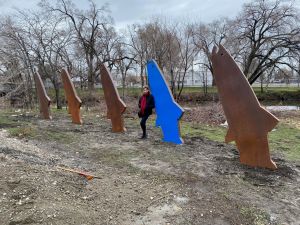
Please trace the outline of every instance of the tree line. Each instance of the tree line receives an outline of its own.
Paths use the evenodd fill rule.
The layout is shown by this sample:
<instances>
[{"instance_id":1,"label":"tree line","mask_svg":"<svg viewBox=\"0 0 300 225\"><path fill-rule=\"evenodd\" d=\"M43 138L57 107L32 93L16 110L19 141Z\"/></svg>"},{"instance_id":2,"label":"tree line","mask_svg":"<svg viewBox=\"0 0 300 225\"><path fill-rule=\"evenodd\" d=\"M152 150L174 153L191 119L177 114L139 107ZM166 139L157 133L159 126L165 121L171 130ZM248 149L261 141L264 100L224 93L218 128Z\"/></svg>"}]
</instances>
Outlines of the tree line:
<instances>
[{"instance_id":1,"label":"tree line","mask_svg":"<svg viewBox=\"0 0 300 225\"><path fill-rule=\"evenodd\" d=\"M230 52L242 69L250 84L254 83L257 79L266 79L274 73L286 73L291 70L300 76L300 17L299 11L293 1L279 0L255 0L246 4L235 18L220 18L210 23L185 19L168 18L161 16L153 17L144 23L130 24L123 32L117 31L107 4L98 7L95 0L89 0L89 6L87 10L80 10L71 0L59 0L55 3L48 0L42 0L38 5L37 9L27 11L17 10L9 15L2 16L0 24L0 76L4 80L16 83L16 87L11 95L22 92L26 105L31 105L33 101L33 74L37 69L44 79L48 79L54 87L57 107L61 108L62 104L60 100L60 69L65 67L80 80L81 87L93 91L96 83L99 79L99 63L106 63L111 71L115 69L121 78L123 90L126 88L128 79L133 75L139 78L140 86L145 85L146 64L148 59L155 59L169 80L172 92L176 99L180 98L188 72L197 68L206 73L213 73L210 55L213 45L222 43Z\"/></svg>"}]
</instances>

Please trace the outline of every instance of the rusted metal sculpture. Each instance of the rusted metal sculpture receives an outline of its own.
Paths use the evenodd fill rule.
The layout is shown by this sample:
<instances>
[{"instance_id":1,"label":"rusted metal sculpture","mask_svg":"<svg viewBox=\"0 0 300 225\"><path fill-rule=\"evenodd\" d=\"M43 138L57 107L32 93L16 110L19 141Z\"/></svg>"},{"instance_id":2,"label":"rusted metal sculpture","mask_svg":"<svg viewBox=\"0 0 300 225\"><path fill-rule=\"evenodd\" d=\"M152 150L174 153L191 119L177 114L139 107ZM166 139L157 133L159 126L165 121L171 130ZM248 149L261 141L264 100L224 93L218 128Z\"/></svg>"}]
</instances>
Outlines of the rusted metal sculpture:
<instances>
[{"instance_id":1,"label":"rusted metal sculpture","mask_svg":"<svg viewBox=\"0 0 300 225\"><path fill-rule=\"evenodd\" d=\"M68 103L68 107L69 113L70 113L72 118L72 122L76 124L82 124L82 120L80 116L80 109L82 102L78 96L76 92L76 90L68 72L66 69L62 69L61 74L62 79L64 87L65 93L66 98Z\"/></svg>"},{"instance_id":2,"label":"rusted metal sculpture","mask_svg":"<svg viewBox=\"0 0 300 225\"><path fill-rule=\"evenodd\" d=\"M227 143L233 141L235 141L240 154L240 159L241 163L251 166L273 169L277 168L276 164L271 160L269 152L268 139L267 135L277 124L279 120L272 114L261 107L256 96L248 82L245 76L231 56L221 44L218 50L216 46L212 50L211 60L212 59L213 72L220 98L228 124L228 131L224 141Z\"/></svg>"},{"instance_id":3,"label":"rusted metal sculpture","mask_svg":"<svg viewBox=\"0 0 300 225\"><path fill-rule=\"evenodd\" d=\"M48 96L46 92L46 90L41 78L38 72L37 71L34 73L34 77L37 94L39 100L40 110L41 117L42 117L45 119L51 119L50 112L50 108L51 100Z\"/></svg>"},{"instance_id":4,"label":"rusted metal sculpture","mask_svg":"<svg viewBox=\"0 0 300 225\"><path fill-rule=\"evenodd\" d=\"M115 132L123 132L127 130L124 126L124 121L122 115L125 111L126 110L126 106L124 102L122 101L120 97L117 89L114 84L110 74L105 65L101 64L100 70L102 86L107 107L107 118L111 120L112 126L112 131Z\"/></svg>"}]
</instances>

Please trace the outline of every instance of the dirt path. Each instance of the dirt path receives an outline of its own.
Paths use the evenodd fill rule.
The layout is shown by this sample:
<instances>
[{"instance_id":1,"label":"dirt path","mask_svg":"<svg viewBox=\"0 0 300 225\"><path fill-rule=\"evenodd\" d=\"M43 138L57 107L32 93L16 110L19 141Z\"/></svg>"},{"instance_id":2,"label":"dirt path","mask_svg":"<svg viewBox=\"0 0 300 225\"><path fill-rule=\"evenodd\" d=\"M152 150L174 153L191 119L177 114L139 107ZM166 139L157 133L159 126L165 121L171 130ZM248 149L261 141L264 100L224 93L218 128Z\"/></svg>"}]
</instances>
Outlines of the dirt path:
<instances>
[{"instance_id":1,"label":"dirt path","mask_svg":"<svg viewBox=\"0 0 300 225\"><path fill-rule=\"evenodd\" d=\"M194 138L185 138L185 144L180 146L160 142L160 130L150 127L150 138L145 141L138 140L138 121L127 119L126 124L128 131L124 134L115 134L110 132L110 125L106 119L94 116L81 126L71 124L67 115L57 115L53 121L45 121L28 115L16 117L20 121L31 121L30 125L35 132L34 137L18 139L9 137L5 126L0 132L0 170L0 218L1 224L15 225L20 224L123 224L127 225L158 224L211 224L215 225L238 224L285 224L300 225L300 165L286 161L280 156L274 156L279 168L276 172L266 170L249 168L239 164L237 151L234 146L209 141L200 137ZM61 170L57 166L85 170L102 178L88 181L83 177Z\"/></svg>"}]
</instances>

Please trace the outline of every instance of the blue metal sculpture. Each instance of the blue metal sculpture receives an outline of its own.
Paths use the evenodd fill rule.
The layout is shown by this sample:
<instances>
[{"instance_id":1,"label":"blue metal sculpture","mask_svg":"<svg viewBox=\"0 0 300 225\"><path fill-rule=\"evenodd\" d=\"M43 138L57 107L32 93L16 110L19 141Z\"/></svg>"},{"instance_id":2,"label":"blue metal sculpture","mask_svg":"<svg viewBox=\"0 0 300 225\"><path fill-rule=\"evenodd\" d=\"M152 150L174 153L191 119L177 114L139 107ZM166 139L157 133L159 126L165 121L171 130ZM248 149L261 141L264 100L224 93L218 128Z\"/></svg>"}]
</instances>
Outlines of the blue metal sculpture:
<instances>
[{"instance_id":1,"label":"blue metal sculpture","mask_svg":"<svg viewBox=\"0 0 300 225\"><path fill-rule=\"evenodd\" d=\"M167 142L171 142L177 144L181 144L184 142L180 136L180 128L178 123L182 116L184 112L183 108L176 103L166 81L156 62L154 60L150 60L147 64L148 79L151 92L154 97L155 101L155 107L157 116L156 121L156 126L161 128L163 133L163 141Z\"/></svg>"}]
</instances>

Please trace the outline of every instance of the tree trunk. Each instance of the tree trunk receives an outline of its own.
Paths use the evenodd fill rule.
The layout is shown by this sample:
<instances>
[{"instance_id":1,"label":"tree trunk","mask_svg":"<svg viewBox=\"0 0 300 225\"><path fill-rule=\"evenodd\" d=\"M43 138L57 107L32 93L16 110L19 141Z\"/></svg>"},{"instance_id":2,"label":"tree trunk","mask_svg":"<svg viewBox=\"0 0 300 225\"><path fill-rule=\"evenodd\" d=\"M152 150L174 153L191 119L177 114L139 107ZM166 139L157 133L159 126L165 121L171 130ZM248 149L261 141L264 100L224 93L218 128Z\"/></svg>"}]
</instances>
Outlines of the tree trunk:
<instances>
[{"instance_id":1,"label":"tree trunk","mask_svg":"<svg viewBox=\"0 0 300 225\"><path fill-rule=\"evenodd\" d=\"M264 92L263 85L263 80L261 80L260 90L262 94Z\"/></svg>"},{"instance_id":2,"label":"tree trunk","mask_svg":"<svg viewBox=\"0 0 300 225\"><path fill-rule=\"evenodd\" d=\"M28 97L27 101L26 106L27 107L32 109L34 104L33 103L33 88L32 81L29 73L27 76L26 82L27 90L27 99Z\"/></svg>"},{"instance_id":3,"label":"tree trunk","mask_svg":"<svg viewBox=\"0 0 300 225\"><path fill-rule=\"evenodd\" d=\"M88 90L94 90L95 76L94 67L93 65L94 57L92 53L91 53L87 56L86 60L87 58L88 70Z\"/></svg>"},{"instance_id":4,"label":"tree trunk","mask_svg":"<svg viewBox=\"0 0 300 225\"><path fill-rule=\"evenodd\" d=\"M140 72L141 86L141 88L143 88L145 84L144 82L144 78L143 73L144 69L143 62L141 62L140 67L141 71Z\"/></svg>"},{"instance_id":5,"label":"tree trunk","mask_svg":"<svg viewBox=\"0 0 300 225\"><path fill-rule=\"evenodd\" d=\"M62 105L60 97L60 89L58 84L57 82L54 86L55 92L56 103L57 109L62 109Z\"/></svg>"},{"instance_id":6,"label":"tree trunk","mask_svg":"<svg viewBox=\"0 0 300 225\"><path fill-rule=\"evenodd\" d=\"M215 79L216 78L212 77L212 86L215 87L216 85Z\"/></svg>"},{"instance_id":7,"label":"tree trunk","mask_svg":"<svg viewBox=\"0 0 300 225\"><path fill-rule=\"evenodd\" d=\"M298 87L299 89L300 79L300 59L299 59L298 72L298 80L297 78L298 82Z\"/></svg>"},{"instance_id":8,"label":"tree trunk","mask_svg":"<svg viewBox=\"0 0 300 225\"><path fill-rule=\"evenodd\" d=\"M123 78L122 79L122 96L123 100L125 96L125 87L126 83L125 85L126 79L126 74L122 74Z\"/></svg>"},{"instance_id":9,"label":"tree trunk","mask_svg":"<svg viewBox=\"0 0 300 225\"><path fill-rule=\"evenodd\" d=\"M90 90L94 90L94 76L93 65L89 65L88 72L88 89Z\"/></svg>"},{"instance_id":10,"label":"tree trunk","mask_svg":"<svg viewBox=\"0 0 300 225\"><path fill-rule=\"evenodd\" d=\"M171 78L171 91L174 96L175 93L175 86L174 75L172 67L170 72Z\"/></svg>"}]
</instances>

